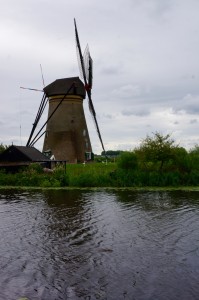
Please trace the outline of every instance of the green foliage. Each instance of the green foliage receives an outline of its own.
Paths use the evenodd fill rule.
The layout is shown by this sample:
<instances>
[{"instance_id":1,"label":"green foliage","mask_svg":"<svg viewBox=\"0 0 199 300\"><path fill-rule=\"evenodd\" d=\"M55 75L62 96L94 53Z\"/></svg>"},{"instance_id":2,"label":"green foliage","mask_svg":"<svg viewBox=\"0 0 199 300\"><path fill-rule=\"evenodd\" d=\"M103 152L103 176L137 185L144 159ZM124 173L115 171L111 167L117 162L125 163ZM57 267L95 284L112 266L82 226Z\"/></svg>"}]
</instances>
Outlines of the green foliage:
<instances>
[{"instance_id":1,"label":"green foliage","mask_svg":"<svg viewBox=\"0 0 199 300\"><path fill-rule=\"evenodd\" d=\"M122 152L118 158L117 163L106 162L102 163L70 164L66 165L66 169L62 166L57 166L51 173L44 173L42 167L38 164L33 164L16 174L7 174L4 169L0 171L0 185L47 187L64 187L68 186L75 187L136 187L157 186L161 187L174 186L195 186L199 185L199 146L196 146L188 152L182 147L176 146L174 142L169 135L164 136L156 132L152 137L147 136L138 148L130 152Z\"/></svg>"},{"instance_id":2,"label":"green foliage","mask_svg":"<svg viewBox=\"0 0 199 300\"><path fill-rule=\"evenodd\" d=\"M107 150L106 152L104 151L101 152L102 157L103 156L107 155L108 156L118 156L124 152L125 151L117 150Z\"/></svg>"},{"instance_id":3,"label":"green foliage","mask_svg":"<svg viewBox=\"0 0 199 300\"><path fill-rule=\"evenodd\" d=\"M1 142L0 147L0 153L4 152L8 147L9 146L3 145Z\"/></svg>"},{"instance_id":4,"label":"green foliage","mask_svg":"<svg viewBox=\"0 0 199 300\"><path fill-rule=\"evenodd\" d=\"M43 173L43 169L41 165L38 163L32 163L28 166L27 171L28 173L41 174Z\"/></svg>"},{"instance_id":5,"label":"green foliage","mask_svg":"<svg viewBox=\"0 0 199 300\"><path fill-rule=\"evenodd\" d=\"M197 144L191 149L190 149L189 153L192 155L199 155L199 145Z\"/></svg>"},{"instance_id":6,"label":"green foliage","mask_svg":"<svg viewBox=\"0 0 199 300\"><path fill-rule=\"evenodd\" d=\"M54 184L56 184L58 185L59 182L59 186L64 187L64 186L68 186L69 182L69 178L67 173L66 175L65 168L63 166L59 166L55 168L53 174Z\"/></svg>"},{"instance_id":7,"label":"green foliage","mask_svg":"<svg viewBox=\"0 0 199 300\"><path fill-rule=\"evenodd\" d=\"M102 151L101 155L95 155L94 160L96 162L113 162L113 163L117 161L119 156L125 151L117 150L109 150L107 151Z\"/></svg>"},{"instance_id":8,"label":"green foliage","mask_svg":"<svg viewBox=\"0 0 199 300\"><path fill-rule=\"evenodd\" d=\"M96 185L96 179L94 175L95 174L89 173L91 174L85 173L84 173L80 174L81 175L75 177L74 179L73 177L73 181L70 181L70 185L72 186L85 187L95 187Z\"/></svg>"},{"instance_id":9,"label":"green foliage","mask_svg":"<svg viewBox=\"0 0 199 300\"><path fill-rule=\"evenodd\" d=\"M159 171L162 171L165 164L167 162L172 159L173 159L174 154L174 150L176 147L174 144L174 140L172 139L170 134L168 134L164 136L158 132L154 132L153 137L148 136L143 140L140 146L140 147L135 150L139 158L142 167L147 168L147 166L150 166L150 162L154 169L155 169Z\"/></svg>"},{"instance_id":10,"label":"green foliage","mask_svg":"<svg viewBox=\"0 0 199 300\"><path fill-rule=\"evenodd\" d=\"M113 175L113 180L112 184L118 186L165 186L192 185L199 185L199 147L197 146L188 153L183 147L176 146L173 139L172 141L169 134L164 136L157 132L151 137L147 136L142 142L140 146L132 152L125 152L120 157L117 164L118 167L116 171Z\"/></svg>"},{"instance_id":11,"label":"green foliage","mask_svg":"<svg viewBox=\"0 0 199 300\"><path fill-rule=\"evenodd\" d=\"M111 180L110 173L111 173L115 170L116 166L116 164L112 163L86 163L88 164L71 165L67 165L67 170L66 172L68 176L69 180L69 186L88 187L107 186L111 186Z\"/></svg>"},{"instance_id":12,"label":"green foliage","mask_svg":"<svg viewBox=\"0 0 199 300\"><path fill-rule=\"evenodd\" d=\"M123 152L120 156L118 160L117 164L119 168L128 170L129 169L137 169L138 165L138 159L137 155L133 152Z\"/></svg>"},{"instance_id":13,"label":"green foliage","mask_svg":"<svg viewBox=\"0 0 199 300\"><path fill-rule=\"evenodd\" d=\"M173 150L173 169L175 169L182 172L190 172L191 170L191 162L190 157L187 151L182 147L175 147Z\"/></svg>"},{"instance_id":14,"label":"green foliage","mask_svg":"<svg viewBox=\"0 0 199 300\"><path fill-rule=\"evenodd\" d=\"M189 157L190 169L193 170L198 170L199 172L199 146L197 145L189 151Z\"/></svg>"}]
</instances>

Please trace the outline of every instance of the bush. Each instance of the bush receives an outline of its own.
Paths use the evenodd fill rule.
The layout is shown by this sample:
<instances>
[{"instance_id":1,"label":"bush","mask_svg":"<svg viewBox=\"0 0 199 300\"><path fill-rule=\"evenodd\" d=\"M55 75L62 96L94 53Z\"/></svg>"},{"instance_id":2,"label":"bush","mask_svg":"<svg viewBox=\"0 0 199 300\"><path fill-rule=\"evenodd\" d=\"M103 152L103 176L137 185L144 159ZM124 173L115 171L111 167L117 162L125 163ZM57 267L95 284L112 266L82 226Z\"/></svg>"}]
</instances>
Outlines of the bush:
<instances>
[{"instance_id":1,"label":"bush","mask_svg":"<svg viewBox=\"0 0 199 300\"><path fill-rule=\"evenodd\" d=\"M25 172L31 173L42 174L43 172L43 167L38 163L33 163L29 165Z\"/></svg>"},{"instance_id":2,"label":"bush","mask_svg":"<svg viewBox=\"0 0 199 300\"><path fill-rule=\"evenodd\" d=\"M69 177L67 173L66 175L65 168L62 166L58 166L60 167L55 168L54 173L53 171L52 178L56 181L58 181L61 187L68 186L69 182Z\"/></svg>"},{"instance_id":3,"label":"bush","mask_svg":"<svg viewBox=\"0 0 199 300\"><path fill-rule=\"evenodd\" d=\"M126 152L122 153L118 160L117 164L119 168L127 170L132 169L137 169L138 165L138 160L136 154L133 152Z\"/></svg>"}]
</instances>

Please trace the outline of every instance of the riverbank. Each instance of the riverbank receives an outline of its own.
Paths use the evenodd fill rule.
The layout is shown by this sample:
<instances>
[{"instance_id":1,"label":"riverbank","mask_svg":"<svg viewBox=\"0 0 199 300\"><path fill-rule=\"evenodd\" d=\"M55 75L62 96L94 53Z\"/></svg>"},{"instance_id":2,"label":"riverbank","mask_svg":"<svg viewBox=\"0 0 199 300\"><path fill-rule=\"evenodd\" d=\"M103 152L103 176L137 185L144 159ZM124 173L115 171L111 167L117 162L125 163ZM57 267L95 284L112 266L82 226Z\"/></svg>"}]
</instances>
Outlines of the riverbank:
<instances>
[{"instance_id":1,"label":"riverbank","mask_svg":"<svg viewBox=\"0 0 199 300\"><path fill-rule=\"evenodd\" d=\"M192 192L194 191L199 192L199 186L197 187L193 186L179 187L68 187L70 186L64 187L45 187L25 186L12 186L7 185L3 186L0 186L0 190L9 190L7 189L18 190L80 190L85 191L83 190L98 191L124 191L122 190L129 191L141 191L145 192L164 191L179 191Z\"/></svg>"},{"instance_id":2,"label":"riverbank","mask_svg":"<svg viewBox=\"0 0 199 300\"><path fill-rule=\"evenodd\" d=\"M34 164L23 170L22 169L19 173L11 174L0 171L0 186L5 187L20 188L18 187L32 188L36 188L40 189L45 188L63 188L68 189L85 188L89 188L99 189L103 188L110 189L118 189L145 190L173 190L199 190L199 170L192 170L188 172L176 170L163 171L161 172L156 170L128 169L122 168L115 163L101 164L103 163L94 163L88 164L67 165L66 169L61 166L57 167L50 173L45 173L40 165Z\"/></svg>"}]
</instances>

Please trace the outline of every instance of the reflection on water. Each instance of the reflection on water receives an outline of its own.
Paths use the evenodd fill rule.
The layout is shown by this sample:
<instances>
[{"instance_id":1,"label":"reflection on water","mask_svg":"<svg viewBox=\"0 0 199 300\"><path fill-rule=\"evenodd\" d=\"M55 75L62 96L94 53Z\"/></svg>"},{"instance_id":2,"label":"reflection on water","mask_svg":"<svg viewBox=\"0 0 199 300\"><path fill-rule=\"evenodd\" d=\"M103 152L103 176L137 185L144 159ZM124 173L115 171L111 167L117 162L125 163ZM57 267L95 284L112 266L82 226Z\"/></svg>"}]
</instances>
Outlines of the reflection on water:
<instances>
[{"instance_id":1,"label":"reflection on water","mask_svg":"<svg viewBox=\"0 0 199 300\"><path fill-rule=\"evenodd\" d=\"M199 192L150 192L69 190L22 191L0 190L0 267L1 271L0 282L0 299L16 300L23 296L31 300L80 299L111 299L115 300L126 299L166 299L198 299L199 289L198 285L199 267L199 236L198 232L199 222Z\"/></svg>"}]
</instances>

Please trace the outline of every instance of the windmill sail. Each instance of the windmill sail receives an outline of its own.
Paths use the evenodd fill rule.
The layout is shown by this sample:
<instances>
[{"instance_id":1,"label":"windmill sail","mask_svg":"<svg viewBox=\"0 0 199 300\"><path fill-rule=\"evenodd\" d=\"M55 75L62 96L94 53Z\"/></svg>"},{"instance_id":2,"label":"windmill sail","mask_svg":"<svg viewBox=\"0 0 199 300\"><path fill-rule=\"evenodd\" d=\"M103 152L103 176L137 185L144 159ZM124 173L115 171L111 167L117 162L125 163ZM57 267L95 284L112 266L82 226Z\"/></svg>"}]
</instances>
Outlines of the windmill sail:
<instances>
[{"instance_id":1,"label":"windmill sail","mask_svg":"<svg viewBox=\"0 0 199 300\"><path fill-rule=\"evenodd\" d=\"M79 38L75 18L74 20L75 29L76 41L77 51L79 67L80 67L80 74L82 77L84 81L85 87L86 92L88 97L89 109L94 120L94 121L98 136L100 140L103 151L106 153L102 139L97 120L96 115L91 96L92 80L92 78L93 62L87 45L83 57L82 53Z\"/></svg>"},{"instance_id":2,"label":"windmill sail","mask_svg":"<svg viewBox=\"0 0 199 300\"><path fill-rule=\"evenodd\" d=\"M43 92L43 90L33 88L21 87L19 88L24 89L36 91Z\"/></svg>"},{"instance_id":3,"label":"windmill sail","mask_svg":"<svg viewBox=\"0 0 199 300\"><path fill-rule=\"evenodd\" d=\"M89 68L88 79L88 83L91 88L92 88L93 77L92 73L93 75L93 61L90 55L90 52L89 54Z\"/></svg>"},{"instance_id":4,"label":"windmill sail","mask_svg":"<svg viewBox=\"0 0 199 300\"><path fill-rule=\"evenodd\" d=\"M88 86L91 90L92 86L93 72L93 61L91 57L88 45L87 45L85 50L84 53L83 58L84 60L85 72L88 85Z\"/></svg>"},{"instance_id":5,"label":"windmill sail","mask_svg":"<svg viewBox=\"0 0 199 300\"><path fill-rule=\"evenodd\" d=\"M75 30L76 39L77 53L79 66L80 72L80 74L83 79L85 84L87 83L86 74L85 70L84 61L81 49L78 33L75 19L74 18Z\"/></svg>"},{"instance_id":6,"label":"windmill sail","mask_svg":"<svg viewBox=\"0 0 199 300\"><path fill-rule=\"evenodd\" d=\"M26 146L30 146L32 137L34 133L40 119L47 103L47 98L45 94L44 94L41 101L36 117L34 122L33 125L29 138L27 142Z\"/></svg>"}]
</instances>

